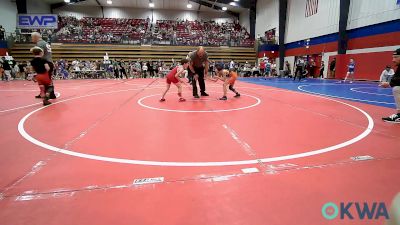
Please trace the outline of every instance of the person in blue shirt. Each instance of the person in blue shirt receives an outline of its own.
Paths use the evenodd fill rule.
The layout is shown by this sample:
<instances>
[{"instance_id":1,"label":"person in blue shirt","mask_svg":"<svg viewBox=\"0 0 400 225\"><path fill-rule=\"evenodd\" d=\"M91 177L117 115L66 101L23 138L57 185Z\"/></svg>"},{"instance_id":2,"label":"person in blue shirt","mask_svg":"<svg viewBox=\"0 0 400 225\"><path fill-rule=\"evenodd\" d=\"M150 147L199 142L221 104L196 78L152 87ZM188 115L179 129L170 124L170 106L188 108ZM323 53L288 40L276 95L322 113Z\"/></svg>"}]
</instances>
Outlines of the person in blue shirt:
<instances>
[{"instance_id":1,"label":"person in blue shirt","mask_svg":"<svg viewBox=\"0 0 400 225\"><path fill-rule=\"evenodd\" d=\"M351 58L349 63L347 67L348 67L348 71L344 81L345 83L346 81L349 77L350 75L351 79L350 82L351 84L354 80L355 64L354 59Z\"/></svg>"}]
</instances>

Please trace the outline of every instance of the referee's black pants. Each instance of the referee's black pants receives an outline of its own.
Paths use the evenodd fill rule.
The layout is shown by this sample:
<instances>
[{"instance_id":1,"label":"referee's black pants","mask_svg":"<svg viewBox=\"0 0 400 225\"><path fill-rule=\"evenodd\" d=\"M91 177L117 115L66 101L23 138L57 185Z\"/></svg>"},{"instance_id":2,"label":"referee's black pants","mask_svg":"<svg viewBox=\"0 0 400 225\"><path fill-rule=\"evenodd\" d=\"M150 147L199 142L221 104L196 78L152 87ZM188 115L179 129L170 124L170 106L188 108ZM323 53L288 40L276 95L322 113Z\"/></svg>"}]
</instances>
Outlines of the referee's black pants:
<instances>
[{"instance_id":1,"label":"referee's black pants","mask_svg":"<svg viewBox=\"0 0 400 225\"><path fill-rule=\"evenodd\" d=\"M46 87L46 93L48 88L49 89L50 97L49 95L50 99L56 99L56 96L54 90L54 86L53 81L51 85ZM52 78L54 71L54 64L51 62L47 63L49 64L50 70L48 72L50 79L51 81L52 79Z\"/></svg>"},{"instance_id":2,"label":"referee's black pants","mask_svg":"<svg viewBox=\"0 0 400 225\"><path fill-rule=\"evenodd\" d=\"M194 75L197 74L198 76L198 80L201 94L205 94L205 88L204 71L204 67L194 67L195 73L191 73L193 72L189 69L189 77L191 77L193 90L193 96L198 96L198 92L196 78L195 80Z\"/></svg>"},{"instance_id":3,"label":"referee's black pants","mask_svg":"<svg viewBox=\"0 0 400 225\"><path fill-rule=\"evenodd\" d=\"M297 76L299 80L300 81L303 75L303 68L299 66L297 67L296 68L296 69L293 80L295 81L296 79Z\"/></svg>"}]
</instances>

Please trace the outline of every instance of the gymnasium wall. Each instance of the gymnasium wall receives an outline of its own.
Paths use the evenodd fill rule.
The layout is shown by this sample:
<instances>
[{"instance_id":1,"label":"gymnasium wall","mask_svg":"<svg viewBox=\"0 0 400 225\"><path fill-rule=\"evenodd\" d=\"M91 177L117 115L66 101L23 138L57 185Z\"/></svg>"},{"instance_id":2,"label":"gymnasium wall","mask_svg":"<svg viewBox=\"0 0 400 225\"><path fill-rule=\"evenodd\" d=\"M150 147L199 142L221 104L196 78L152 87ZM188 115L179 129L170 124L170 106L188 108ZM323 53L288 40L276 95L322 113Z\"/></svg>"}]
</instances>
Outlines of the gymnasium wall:
<instances>
[{"instance_id":1,"label":"gymnasium wall","mask_svg":"<svg viewBox=\"0 0 400 225\"><path fill-rule=\"evenodd\" d=\"M271 58L275 58L279 57L279 46L276 44L272 45L263 45L259 46L258 51L258 57L261 58L266 57Z\"/></svg>"},{"instance_id":2,"label":"gymnasium wall","mask_svg":"<svg viewBox=\"0 0 400 225\"><path fill-rule=\"evenodd\" d=\"M51 13L51 9L49 4L45 3L44 1L36 0L27 0L27 13L34 14L49 14Z\"/></svg>"},{"instance_id":3,"label":"gymnasium wall","mask_svg":"<svg viewBox=\"0 0 400 225\"><path fill-rule=\"evenodd\" d=\"M398 0L351 0L347 29L349 30L357 28L371 25L393 20L400 19L400 7L396 4Z\"/></svg>"},{"instance_id":4,"label":"gymnasium wall","mask_svg":"<svg viewBox=\"0 0 400 225\"><path fill-rule=\"evenodd\" d=\"M319 0L318 10L317 14L307 17L305 17L306 7L306 0L288 0L288 5L286 31L285 43L289 43L314 37L316 37L333 33L338 32L339 24L339 0Z\"/></svg>"},{"instance_id":5,"label":"gymnasium wall","mask_svg":"<svg viewBox=\"0 0 400 225\"><path fill-rule=\"evenodd\" d=\"M154 21L166 19L167 20L176 20L177 18L186 20L192 20L201 19L208 20L213 19L220 23L228 21L233 21L234 17L230 16L229 14L225 13L210 11L200 11L198 12L194 10L190 11L180 10L148 9L129 8L115 7L104 7L104 17L109 18L140 18L145 19L148 17ZM66 16L73 16L78 18L87 17L102 17L101 8L96 6L87 6L69 5L54 10L54 14L55 13Z\"/></svg>"},{"instance_id":6,"label":"gymnasium wall","mask_svg":"<svg viewBox=\"0 0 400 225\"><path fill-rule=\"evenodd\" d=\"M250 31L250 19L249 15L250 11L248 10L244 10L244 11L240 13L239 20L239 22L241 26L246 28L246 30Z\"/></svg>"},{"instance_id":7,"label":"gymnasium wall","mask_svg":"<svg viewBox=\"0 0 400 225\"><path fill-rule=\"evenodd\" d=\"M16 26L16 22L17 8L15 0L0 0L1 3L0 8L0 24L5 28L6 32L15 32ZM46 13L46 14L50 13L50 5L42 1L36 0L27 0L27 13L33 13L31 14L40 13Z\"/></svg>"},{"instance_id":8,"label":"gymnasium wall","mask_svg":"<svg viewBox=\"0 0 400 225\"><path fill-rule=\"evenodd\" d=\"M15 1L7 0L1 0L0 13L0 24L5 28L6 32L14 32L16 27L16 19L17 9Z\"/></svg>"},{"instance_id":9,"label":"gymnasium wall","mask_svg":"<svg viewBox=\"0 0 400 225\"><path fill-rule=\"evenodd\" d=\"M336 78L341 79L345 78L347 71L347 65L351 57L356 62L356 66L355 75L356 79L371 80L379 80L381 72L384 70L387 65L392 65L392 60L393 50L396 48L400 48L400 45L396 46L383 48L376 51L364 51L366 52L361 51L357 53L353 53L349 52L344 55L338 55L329 57L329 63L333 57L336 57L337 63L339 65L336 70Z\"/></svg>"},{"instance_id":10,"label":"gymnasium wall","mask_svg":"<svg viewBox=\"0 0 400 225\"><path fill-rule=\"evenodd\" d=\"M319 1L317 14L307 17L305 15L306 0L288 0L287 26L287 30L285 39L285 43L290 43L311 38L318 37L339 32L338 31L339 17L339 0L329 0ZM351 0L347 29L349 30L398 19L400 18L400 7L396 5L396 0Z\"/></svg>"},{"instance_id":11,"label":"gymnasium wall","mask_svg":"<svg viewBox=\"0 0 400 225\"><path fill-rule=\"evenodd\" d=\"M265 31L275 28L276 28L276 34L279 34L279 1L277 0L259 0L257 1L256 14L256 28L255 33L257 37L258 33L260 36L264 36Z\"/></svg>"},{"instance_id":12,"label":"gymnasium wall","mask_svg":"<svg viewBox=\"0 0 400 225\"><path fill-rule=\"evenodd\" d=\"M356 79L375 80L379 79L379 74L386 65L390 65L393 50L400 47L400 19L395 20L354 29L348 31L348 50L346 56L337 56L337 45L338 33L318 37L310 39L310 47L306 49L304 41L300 41L286 44L286 56L293 56L317 54L324 53L323 59L327 65L333 57L337 57L337 65L336 78L343 78L346 73L349 57L354 58L357 64L356 75Z\"/></svg>"},{"instance_id":13,"label":"gymnasium wall","mask_svg":"<svg viewBox=\"0 0 400 225\"><path fill-rule=\"evenodd\" d=\"M357 64L356 75L357 79L375 80L379 79L379 75L385 66L391 64L391 55L393 50L400 47L400 6L396 5L396 0L351 0L347 31L348 29L348 48L347 55L343 56L337 56L338 27L339 15L339 0L333 0L319 1L318 14L305 18L305 6L306 0L288 0L288 7L287 32L285 39L286 53L286 58L293 62L294 56L307 55L322 55L322 59L327 66L333 57L337 57L337 65L336 78L343 78L346 73L348 61L350 57L354 58ZM260 46L259 57L265 54L271 54L271 46ZM306 48L306 39L310 39L309 48ZM327 77L327 69L325 69L325 77Z\"/></svg>"},{"instance_id":14,"label":"gymnasium wall","mask_svg":"<svg viewBox=\"0 0 400 225\"><path fill-rule=\"evenodd\" d=\"M0 25L2 25L5 29L7 33L11 33L15 32L16 28L16 16L18 12L15 0L0 0L1 1L0 8ZM27 13L50 13L50 5L41 1L33 0L27 0ZM7 50L8 52L7 46L7 42L1 40L0 45L0 56L4 56L6 52Z\"/></svg>"},{"instance_id":15,"label":"gymnasium wall","mask_svg":"<svg viewBox=\"0 0 400 225\"><path fill-rule=\"evenodd\" d=\"M59 8L53 10L54 13L63 16L72 16L80 19L84 17L102 17L101 7L97 6L78 6L69 5ZM140 15L137 16L140 18Z\"/></svg>"}]
</instances>

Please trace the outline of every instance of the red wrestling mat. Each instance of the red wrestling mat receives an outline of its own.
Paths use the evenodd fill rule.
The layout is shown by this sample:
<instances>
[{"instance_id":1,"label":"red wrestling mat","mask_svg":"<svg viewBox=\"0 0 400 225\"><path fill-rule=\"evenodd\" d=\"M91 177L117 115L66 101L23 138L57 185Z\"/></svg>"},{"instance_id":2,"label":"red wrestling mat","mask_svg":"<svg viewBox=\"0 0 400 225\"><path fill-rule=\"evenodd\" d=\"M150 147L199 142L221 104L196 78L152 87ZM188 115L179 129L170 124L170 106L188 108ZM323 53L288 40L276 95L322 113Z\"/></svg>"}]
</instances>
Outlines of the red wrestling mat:
<instances>
[{"instance_id":1,"label":"red wrestling mat","mask_svg":"<svg viewBox=\"0 0 400 225\"><path fill-rule=\"evenodd\" d=\"M55 91L61 96L48 107L42 107L40 100L34 99L38 88L30 82L18 81L1 84L0 119L1 123L0 180L0 224L219 224L345 224L350 222L339 218L329 221L322 216L321 209L326 202L385 202L388 207L399 186L400 126L381 122L379 117L392 113L387 108L322 97L275 88L237 82L235 88L242 96L236 99L230 91L227 102L216 100L222 96L222 83L207 82L207 91L211 96L198 99L192 98L190 86L184 86L185 102L178 102L177 89L172 85L164 103L158 101L165 87L165 80L139 79L135 80L82 80L56 81ZM382 224L384 219L363 220L356 218L351 224Z\"/></svg>"}]
</instances>

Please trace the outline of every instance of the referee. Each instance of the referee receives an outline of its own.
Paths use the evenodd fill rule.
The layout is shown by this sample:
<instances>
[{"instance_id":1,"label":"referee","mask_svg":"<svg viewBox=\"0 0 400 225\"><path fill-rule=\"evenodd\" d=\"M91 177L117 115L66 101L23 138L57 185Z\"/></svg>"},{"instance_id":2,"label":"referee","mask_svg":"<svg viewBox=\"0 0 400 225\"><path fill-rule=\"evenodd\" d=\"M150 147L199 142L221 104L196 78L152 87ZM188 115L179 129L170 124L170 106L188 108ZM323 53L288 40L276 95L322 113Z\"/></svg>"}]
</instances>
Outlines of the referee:
<instances>
[{"instance_id":1,"label":"referee","mask_svg":"<svg viewBox=\"0 0 400 225\"><path fill-rule=\"evenodd\" d=\"M194 98L199 98L197 86L197 80L199 83L201 96L209 96L205 91L205 83L204 78L208 76L209 65L208 56L208 55L204 48L200 46L198 49L190 53L189 54L190 63L189 66L189 77L193 77L194 79L192 80L193 94Z\"/></svg>"},{"instance_id":2,"label":"referee","mask_svg":"<svg viewBox=\"0 0 400 225\"><path fill-rule=\"evenodd\" d=\"M42 38L41 34L37 32L34 32L31 34L32 42L36 44L36 46L41 48L42 49L44 53L43 58L47 60L50 67L49 76L51 81L52 77L54 68L53 60L52 62L52 56L51 45L42 39ZM54 88L53 86L53 90L50 94L50 99L56 99L56 97L54 93ZM40 98L40 94L37 96L34 97L39 98Z\"/></svg>"}]
</instances>

